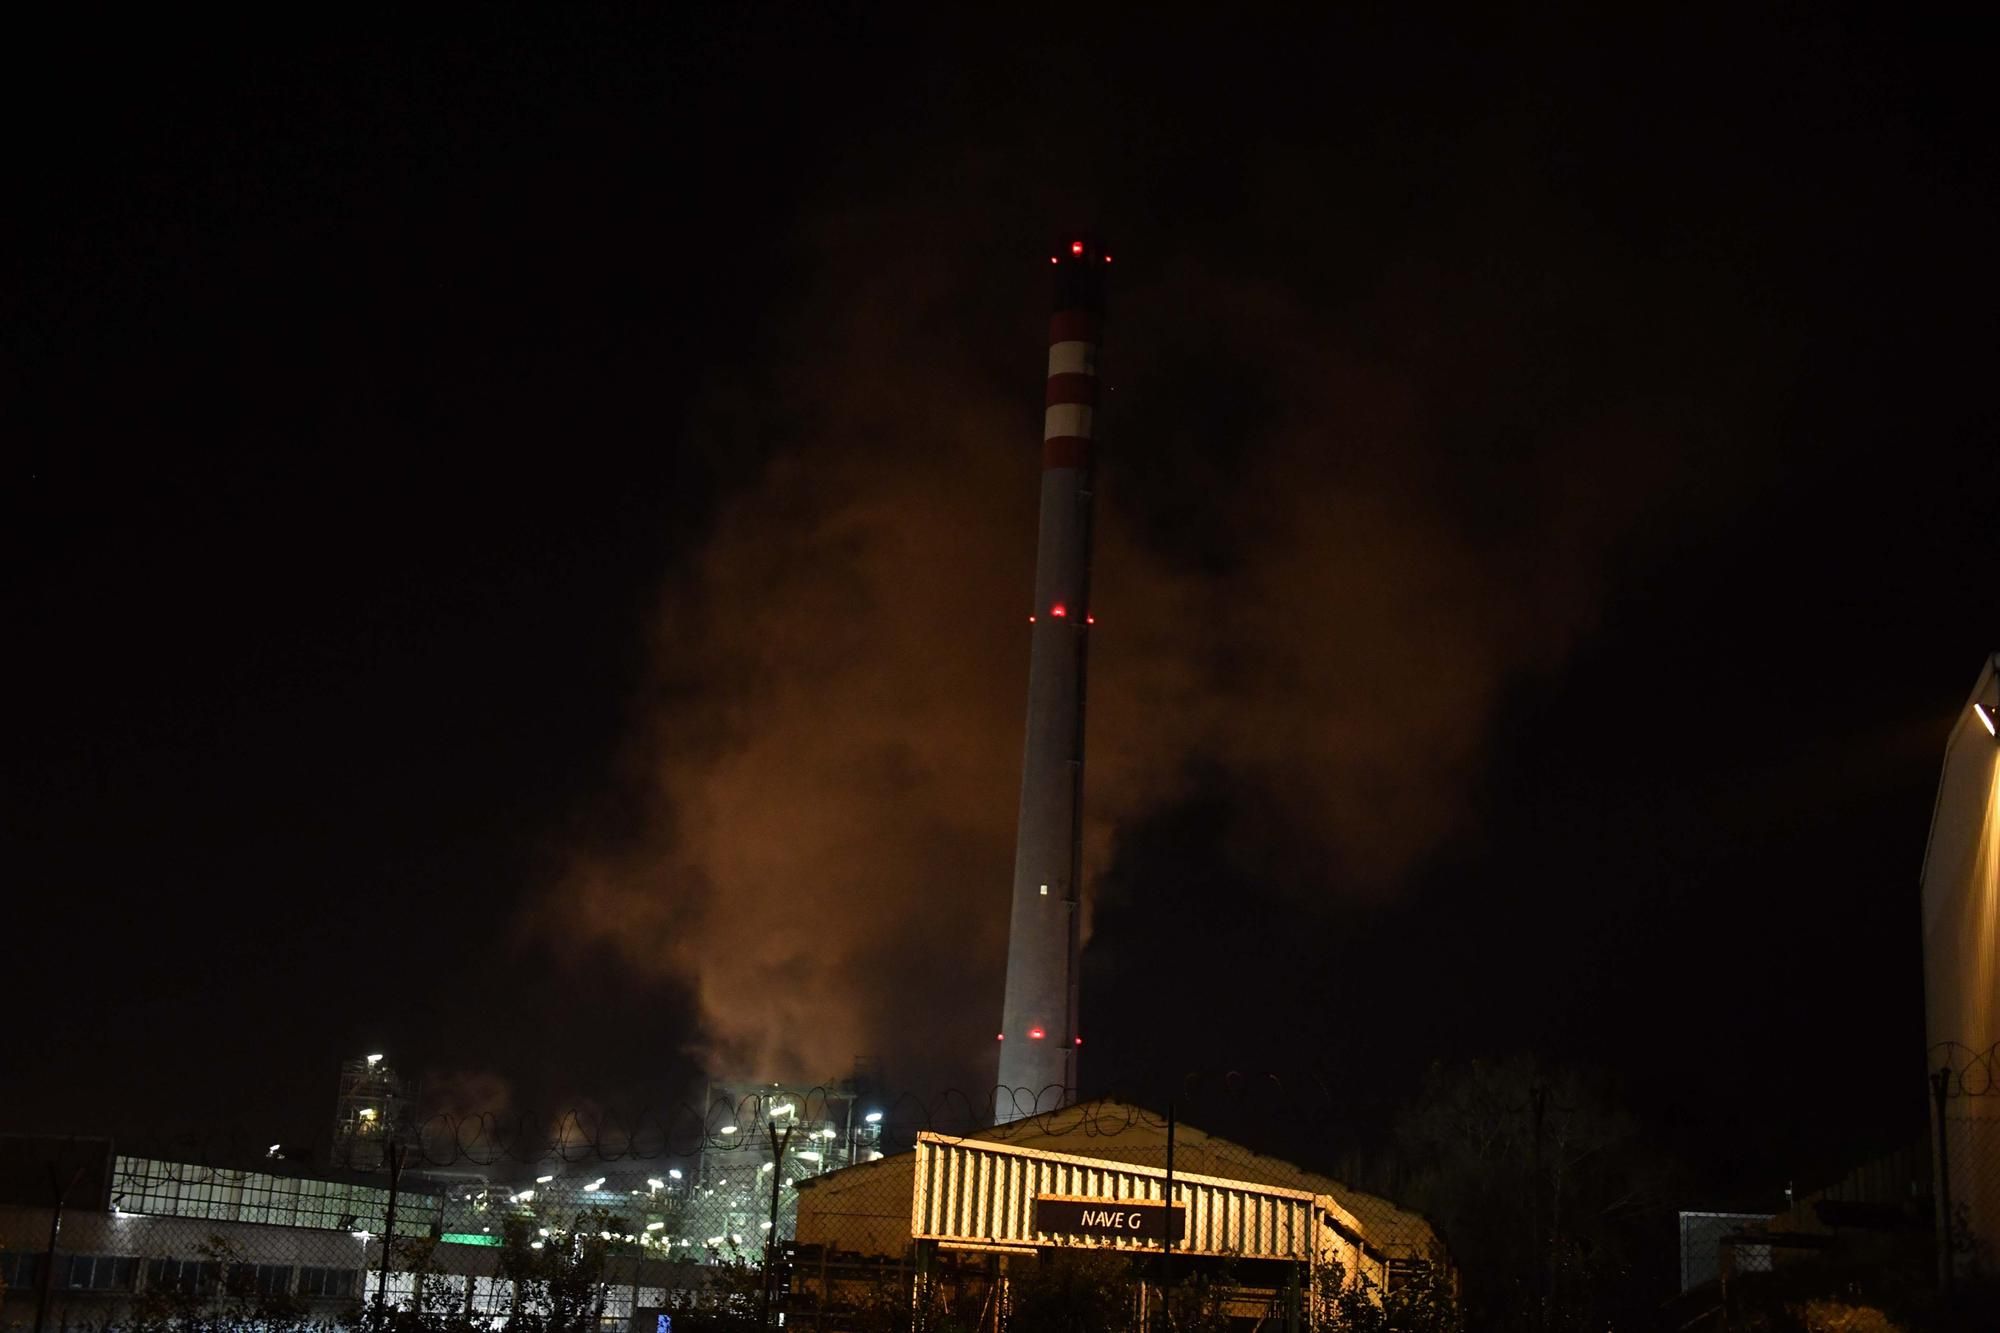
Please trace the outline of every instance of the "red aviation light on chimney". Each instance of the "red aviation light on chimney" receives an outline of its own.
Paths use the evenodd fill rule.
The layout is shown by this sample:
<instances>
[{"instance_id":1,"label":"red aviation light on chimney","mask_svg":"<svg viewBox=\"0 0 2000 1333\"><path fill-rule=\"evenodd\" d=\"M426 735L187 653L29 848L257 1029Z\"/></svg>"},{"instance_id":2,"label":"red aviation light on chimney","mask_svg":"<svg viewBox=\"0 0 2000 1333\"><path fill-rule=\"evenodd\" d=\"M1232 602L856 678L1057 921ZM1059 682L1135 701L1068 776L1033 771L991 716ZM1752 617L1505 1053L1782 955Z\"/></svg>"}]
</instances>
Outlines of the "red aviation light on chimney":
<instances>
[{"instance_id":1,"label":"red aviation light on chimney","mask_svg":"<svg viewBox=\"0 0 2000 1333\"><path fill-rule=\"evenodd\" d=\"M1036 1026L1029 1029L1027 1034L1030 1039L1035 1040L1043 1040L1046 1034L1042 1027Z\"/></svg>"},{"instance_id":2,"label":"red aviation light on chimney","mask_svg":"<svg viewBox=\"0 0 2000 1333\"><path fill-rule=\"evenodd\" d=\"M1004 1041L1004 1033L999 1033L995 1035L997 1041Z\"/></svg>"},{"instance_id":3,"label":"red aviation light on chimney","mask_svg":"<svg viewBox=\"0 0 2000 1333\"><path fill-rule=\"evenodd\" d=\"M1050 614L1054 617L1059 618L1066 618L1067 615L1066 604L1059 603L1052 606Z\"/></svg>"},{"instance_id":4,"label":"red aviation light on chimney","mask_svg":"<svg viewBox=\"0 0 2000 1333\"><path fill-rule=\"evenodd\" d=\"M1095 625L1095 620L1094 615L1090 614L1086 614L1086 625Z\"/></svg>"},{"instance_id":5,"label":"red aviation light on chimney","mask_svg":"<svg viewBox=\"0 0 2000 1333\"><path fill-rule=\"evenodd\" d=\"M1050 261L1052 264L1059 264L1059 258L1056 256L1052 256Z\"/></svg>"},{"instance_id":6,"label":"red aviation light on chimney","mask_svg":"<svg viewBox=\"0 0 2000 1333\"><path fill-rule=\"evenodd\" d=\"M1072 242L1071 249L1072 254L1080 256L1084 253L1084 243L1080 240Z\"/></svg>"}]
</instances>

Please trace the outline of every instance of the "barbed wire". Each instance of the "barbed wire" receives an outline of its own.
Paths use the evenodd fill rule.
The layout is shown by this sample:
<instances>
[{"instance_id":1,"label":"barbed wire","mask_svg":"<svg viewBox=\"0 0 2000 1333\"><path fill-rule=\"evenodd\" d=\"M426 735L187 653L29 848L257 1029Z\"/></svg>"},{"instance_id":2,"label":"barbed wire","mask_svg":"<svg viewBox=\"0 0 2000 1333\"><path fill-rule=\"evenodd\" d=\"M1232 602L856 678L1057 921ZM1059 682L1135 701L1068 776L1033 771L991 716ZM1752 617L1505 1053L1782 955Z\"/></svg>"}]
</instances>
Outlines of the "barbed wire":
<instances>
[{"instance_id":1,"label":"barbed wire","mask_svg":"<svg viewBox=\"0 0 2000 1333\"><path fill-rule=\"evenodd\" d=\"M1383 1089L1350 1093L1309 1074L1231 1070L1131 1079L1083 1102L1007 1088L871 1095L865 1084L761 1085L634 1111L581 1102L551 1115L528 1109L384 1111L365 1136L324 1131L311 1142L277 1144L240 1126L211 1123L178 1133L0 1144L43 1154L28 1172L0 1173L23 1188L0 1204L0 1276L16 1304L45 1303L70 1327L123 1327L129 1311L188 1308L190 1320L240 1301L276 1333L279 1309L350 1326L364 1305L472 1314L496 1328L564 1274L578 1275L612 1328L658 1312L687 1312L689 1329L732 1300L746 1328L782 1311L784 1327L913 1333L905 1316L931 1298L991 1302L997 1273L990 1250L943 1243L911 1219L927 1171L994 1175L996 1162L1045 1157L1089 1174L1048 1194L1131 1197L1130 1183L1161 1180L1169 1116L1177 1128L1177 1181L1317 1202L1344 1251L1346 1292L1383 1306L1425 1289L1427 1266L1488 1302L1582 1300L1590 1282L1625 1282L1631 1302L1665 1299L1636 1261L1671 1220L1674 1202L1644 1144L1623 1156L1624 1123L1599 1115L1590 1083L1525 1060L1437 1067L1437 1080L1403 1088L1396 1107L1417 1106L1410 1144L1355 1129L1388 1102ZM1930 1051L1960 1097L2000 1093L2000 1044L1983 1050L1944 1042ZM106 1179L69 1197L61 1247L54 1246L41 1192L76 1159L102 1162ZM1225 1280L1230 1244L1179 1245L1189 1270ZM1238 1293L1276 1319L1299 1293ZM1954 1164L1983 1160L1956 1120L1950 1143ZM1480 1139L1479 1151L1452 1157L1454 1137ZM1133 1268L1130 1282L1161 1284L1161 1273ZM1556 1213L1554 1198L1596 1201Z\"/></svg>"},{"instance_id":2,"label":"barbed wire","mask_svg":"<svg viewBox=\"0 0 2000 1333\"><path fill-rule=\"evenodd\" d=\"M381 1123L379 1130L357 1139L316 1138L273 1145L265 1134L238 1125L208 1124L114 1136L121 1152L216 1170L288 1171L348 1167L358 1146L374 1157L365 1170L378 1169L393 1143L406 1170L496 1169L509 1165L651 1162L746 1150L768 1138L774 1117L795 1124L840 1125L842 1134L865 1119L872 1138L905 1147L921 1132L957 1137L1100 1137L1142 1126L1163 1128L1170 1100L1184 1118L1208 1116L1212 1128L1282 1125L1292 1129L1333 1127L1354 1101L1338 1102L1322 1080L1237 1071L1189 1075L1141 1094L1113 1092L1082 1102L1068 1102L1060 1090L944 1088L926 1097L908 1092L873 1098L837 1084L776 1088L703 1102L685 1100L663 1109L618 1110L582 1103L557 1112L517 1109L464 1112L435 1110Z\"/></svg>"},{"instance_id":3,"label":"barbed wire","mask_svg":"<svg viewBox=\"0 0 2000 1333\"><path fill-rule=\"evenodd\" d=\"M1934 1043L1928 1050L1927 1068L1932 1076L1944 1074L1944 1092L1948 1099L2000 1097L2000 1041L1981 1049L1952 1041Z\"/></svg>"}]
</instances>

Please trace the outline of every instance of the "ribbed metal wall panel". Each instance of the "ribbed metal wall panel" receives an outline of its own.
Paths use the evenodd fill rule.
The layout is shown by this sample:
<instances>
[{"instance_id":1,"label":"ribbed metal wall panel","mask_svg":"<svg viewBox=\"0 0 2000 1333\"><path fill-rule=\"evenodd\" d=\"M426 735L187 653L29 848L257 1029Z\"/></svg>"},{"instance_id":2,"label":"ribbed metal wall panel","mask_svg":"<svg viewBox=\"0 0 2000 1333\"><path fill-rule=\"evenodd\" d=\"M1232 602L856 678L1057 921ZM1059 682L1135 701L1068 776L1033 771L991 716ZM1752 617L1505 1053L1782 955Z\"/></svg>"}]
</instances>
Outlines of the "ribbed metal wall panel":
<instances>
[{"instance_id":1,"label":"ribbed metal wall panel","mask_svg":"<svg viewBox=\"0 0 2000 1333\"><path fill-rule=\"evenodd\" d=\"M1033 1227L1033 1204L1038 1195L1157 1201L1164 1199L1165 1170L925 1133L918 1138L911 1234L919 1239L1024 1246L1064 1244L1126 1249L1153 1248L1134 1240L1099 1240L1039 1233ZM1186 1209L1185 1233L1177 1252L1257 1258L1341 1260L1353 1271L1356 1246L1331 1199L1269 1186L1197 1175L1175 1174L1173 1195Z\"/></svg>"}]
</instances>

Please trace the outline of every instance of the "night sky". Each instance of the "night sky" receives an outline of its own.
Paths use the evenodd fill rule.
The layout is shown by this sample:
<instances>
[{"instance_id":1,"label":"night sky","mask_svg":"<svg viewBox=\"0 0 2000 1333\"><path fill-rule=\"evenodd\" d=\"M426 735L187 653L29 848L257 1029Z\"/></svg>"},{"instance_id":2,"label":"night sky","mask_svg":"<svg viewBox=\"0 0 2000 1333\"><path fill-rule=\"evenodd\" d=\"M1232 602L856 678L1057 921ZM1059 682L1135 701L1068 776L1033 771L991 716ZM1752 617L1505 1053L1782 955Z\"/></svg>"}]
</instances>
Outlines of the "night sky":
<instances>
[{"instance_id":1,"label":"night sky","mask_svg":"<svg viewBox=\"0 0 2000 1333\"><path fill-rule=\"evenodd\" d=\"M1724 1182L1776 1183L1913 1138L1923 1110L1917 875L1946 730L2000 634L1993 397L1995 182L1983 55L1954 22L1923 14L1615 18L1543 10L1463 21L1200 26L1072 9L894 17L879 7L671 7L517 21L274 11L240 24L184 16L40 34L14 50L14 242L7 248L10 618L3 1128L148 1130L213 1118L257 1137L324 1135L339 1058L381 1050L459 1109L661 1104L700 1091L700 1071L822 1080L864 1055L915 1093L991 1083L1021 739L1050 247L1075 226L1112 238L1091 703L1084 1082L1100 1090L1137 1071L1286 1070L1378 1124L1434 1060L1527 1053L1594 1071L1665 1143Z\"/></svg>"}]
</instances>

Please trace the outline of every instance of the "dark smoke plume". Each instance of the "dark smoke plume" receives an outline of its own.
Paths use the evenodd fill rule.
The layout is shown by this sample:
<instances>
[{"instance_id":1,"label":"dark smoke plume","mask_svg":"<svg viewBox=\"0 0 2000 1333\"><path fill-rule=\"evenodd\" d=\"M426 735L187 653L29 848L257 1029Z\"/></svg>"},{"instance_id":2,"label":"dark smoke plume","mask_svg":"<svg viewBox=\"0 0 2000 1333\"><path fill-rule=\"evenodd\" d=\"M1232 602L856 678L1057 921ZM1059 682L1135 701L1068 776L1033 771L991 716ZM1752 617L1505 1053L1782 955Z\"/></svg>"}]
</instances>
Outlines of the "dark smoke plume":
<instances>
[{"instance_id":1,"label":"dark smoke plume","mask_svg":"<svg viewBox=\"0 0 2000 1333\"><path fill-rule=\"evenodd\" d=\"M1325 863L1300 875L1303 911L1390 891L1463 821L1489 718L1511 684L1556 668L1590 623L1622 544L1643 538L1720 452L1673 386L1687 373L1656 318L1630 321L1659 345L1619 342L1626 307L1665 291L1610 282L1583 225L1554 207L1486 234L1434 237L1425 248L1362 253L1366 269L1283 281L1271 263L1182 249L1124 266L1109 330L1090 684L1087 876L1134 817L1178 796L1196 771L1268 796L1273 826L1305 834ZM992 207L933 201L845 212L811 234L812 273L770 395L728 403L731 433L778 441L757 478L724 506L699 561L665 591L654 631L659 688L639 748L651 819L635 846L585 857L558 892L568 928L692 989L703 1018L702 1055L715 1071L823 1079L866 1052L975 1083L998 1003L1023 720L1042 372L1041 256L1022 245L1044 198ZM970 170L963 190L995 202L1000 171ZM1284 218L1278 198L1245 211Z\"/></svg>"}]
</instances>

